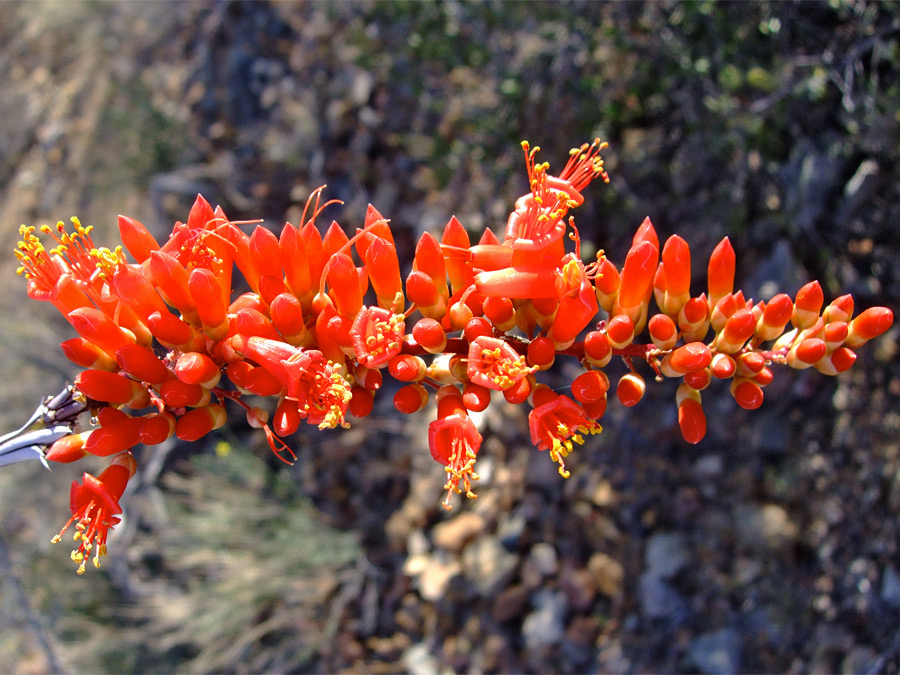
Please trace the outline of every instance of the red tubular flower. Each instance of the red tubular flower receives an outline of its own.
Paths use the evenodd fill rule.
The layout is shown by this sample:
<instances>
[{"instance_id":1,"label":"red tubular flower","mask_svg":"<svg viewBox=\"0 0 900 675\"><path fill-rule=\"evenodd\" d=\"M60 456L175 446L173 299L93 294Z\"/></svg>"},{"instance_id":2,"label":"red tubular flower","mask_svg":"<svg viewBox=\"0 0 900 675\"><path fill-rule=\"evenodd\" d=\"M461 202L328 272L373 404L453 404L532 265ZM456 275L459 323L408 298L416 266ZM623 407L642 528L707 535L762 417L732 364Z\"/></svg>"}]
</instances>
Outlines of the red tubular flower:
<instances>
[{"instance_id":1,"label":"red tubular flower","mask_svg":"<svg viewBox=\"0 0 900 675\"><path fill-rule=\"evenodd\" d=\"M708 331L709 325L709 311L707 301L704 295L694 298L692 298L680 309L677 322L680 330L684 333L684 338L686 342L697 341L702 341L705 337Z\"/></svg>"},{"instance_id":2,"label":"red tubular flower","mask_svg":"<svg viewBox=\"0 0 900 675\"><path fill-rule=\"evenodd\" d=\"M329 288L329 295L333 300L338 314L352 321L363 306L363 297L365 289L360 287L360 277L357 269L349 255L342 253L337 253L334 257L330 258L327 267L327 281Z\"/></svg>"},{"instance_id":3,"label":"red tubular flower","mask_svg":"<svg viewBox=\"0 0 900 675\"><path fill-rule=\"evenodd\" d=\"M261 396L272 396L280 394L284 389L284 385L267 370L260 366L254 366L246 361L241 360L229 364L226 369L226 375L233 384L243 391Z\"/></svg>"},{"instance_id":4,"label":"red tubular flower","mask_svg":"<svg viewBox=\"0 0 900 675\"><path fill-rule=\"evenodd\" d=\"M207 389L211 389L217 385L221 377L219 366L208 355L197 352L186 352L178 356L175 367L175 374L181 381L190 384L198 384Z\"/></svg>"},{"instance_id":5,"label":"red tubular flower","mask_svg":"<svg viewBox=\"0 0 900 675\"><path fill-rule=\"evenodd\" d=\"M646 391L646 383L643 377L636 373L631 372L626 374L621 377L618 383L616 392L617 396L622 404L627 407L632 407L638 404Z\"/></svg>"},{"instance_id":6,"label":"red tubular flower","mask_svg":"<svg viewBox=\"0 0 900 675\"><path fill-rule=\"evenodd\" d=\"M699 371L706 368L710 363L712 359L712 354L708 346L701 342L692 342L683 345L674 351L667 360L668 365L674 370L676 374L685 374Z\"/></svg>"},{"instance_id":7,"label":"red tubular flower","mask_svg":"<svg viewBox=\"0 0 900 675\"><path fill-rule=\"evenodd\" d=\"M707 426L706 417L701 404L700 393L686 384L680 385L676 394L676 401L678 408L678 419L680 429L684 438L688 443L695 444L699 443L706 434Z\"/></svg>"},{"instance_id":8,"label":"red tubular flower","mask_svg":"<svg viewBox=\"0 0 900 675\"><path fill-rule=\"evenodd\" d=\"M645 240L637 243L630 249L623 267L618 295L613 307L613 314L625 314L634 322L636 332L640 332L645 324L648 304L653 291L653 283L658 265L659 251L651 242Z\"/></svg>"},{"instance_id":9,"label":"red tubular flower","mask_svg":"<svg viewBox=\"0 0 900 675\"><path fill-rule=\"evenodd\" d=\"M381 307L363 307L356 316L350 331L356 358L360 365L370 368L379 368L384 366L395 356L400 353L405 332L404 316Z\"/></svg>"},{"instance_id":10,"label":"red tubular flower","mask_svg":"<svg viewBox=\"0 0 900 675\"><path fill-rule=\"evenodd\" d=\"M556 355L556 349L552 340L546 337L540 336L532 340L528 345L526 354L528 364L542 371L550 368L555 361Z\"/></svg>"},{"instance_id":11,"label":"red tubular flower","mask_svg":"<svg viewBox=\"0 0 900 675\"><path fill-rule=\"evenodd\" d=\"M119 367L137 380L154 384L160 384L171 377L171 372L152 350L137 344L123 346L115 354L116 363Z\"/></svg>"},{"instance_id":12,"label":"red tubular flower","mask_svg":"<svg viewBox=\"0 0 900 675\"><path fill-rule=\"evenodd\" d=\"M758 408L762 405L764 397L763 391L759 385L755 381L743 378L735 378L730 387L730 391L736 402L743 408L749 410L753 410Z\"/></svg>"},{"instance_id":13,"label":"red tubular flower","mask_svg":"<svg viewBox=\"0 0 900 675\"><path fill-rule=\"evenodd\" d=\"M755 337L760 342L776 339L783 333L784 329L791 317L794 307L792 300L787 294L781 293L771 298L766 304L762 315L757 321Z\"/></svg>"},{"instance_id":14,"label":"red tubular flower","mask_svg":"<svg viewBox=\"0 0 900 675\"><path fill-rule=\"evenodd\" d=\"M445 488L447 492L443 505L447 510L451 510L450 499L453 493L465 492L467 497L476 498L471 489L471 482L479 479L474 470L474 463L483 438L475 427L468 415L461 396L455 387L449 386L441 389L438 394L438 419L430 423L428 433L430 451L434 459L445 466L448 478Z\"/></svg>"},{"instance_id":15,"label":"red tubular flower","mask_svg":"<svg viewBox=\"0 0 900 675\"><path fill-rule=\"evenodd\" d=\"M298 230L291 223L286 223L279 238L279 246L282 265L286 282L294 296L302 301L308 297L310 301L314 286L314 282L308 259L307 249L303 238Z\"/></svg>"},{"instance_id":16,"label":"red tubular flower","mask_svg":"<svg viewBox=\"0 0 900 675\"><path fill-rule=\"evenodd\" d=\"M856 354L850 349L842 346L827 354L814 365L822 374L834 376L849 369L854 363L856 359Z\"/></svg>"},{"instance_id":17,"label":"red tubular flower","mask_svg":"<svg viewBox=\"0 0 900 675\"><path fill-rule=\"evenodd\" d=\"M621 284L621 277L619 272L615 265L605 257L598 261L596 276L594 280L595 288L599 304L602 309L608 313L612 312Z\"/></svg>"},{"instance_id":18,"label":"red tubular flower","mask_svg":"<svg viewBox=\"0 0 900 675\"><path fill-rule=\"evenodd\" d=\"M421 237L417 244L413 262L413 269L407 280L407 293L410 299L417 304L423 315L440 320L442 319L450 294L447 286L445 261L440 246L433 236L426 232Z\"/></svg>"},{"instance_id":19,"label":"red tubular flower","mask_svg":"<svg viewBox=\"0 0 900 675\"><path fill-rule=\"evenodd\" d=\"M609 337L605 333L598 331L591 331L585 336L584 347L585 359L592 365L601 368L606 366L612 358L612 348Z\"/></svg>"},{"instance_id":20,"label":"red tubular flower","mask_svg":"<svg viewBox=\"0 0 900 675\"><path fill-rule=\"evenodd\" d=\"M792 347L787 356L787 364L791 367L797 369L805 369L817 363L827 353L827 346L824 340L815 337L811 337L802 340L798 340Z\"/></svg>"},{"instance_id":21,"label":"red tubular flower","mask_svg":"<svg viewBox=\"0 0 900 675\"><path fill-rule=\"evenodd\" d=\"M572 383L571 388L574 397L579 403L586 404L594 403L602 399L606 394L610 386L609 380L605 373L599 370L589 370L575 378Z\"/></svg>"},{"instance_id":22,"label":"red tubular flower","mask_svg":"<svg viewBox=\"0 0 900 675\"><path fill-rule=\"evenodd\" d=\"M708 301L710 309L714 308L722 296L732 293L733 289L736 262L734 249L726 236L716 247L711 255L708 267L708 284L709 294Z\"/></svg>"},{"instance_id":23,"label":"red tubular flower","mask_svg":"<svg viewBox=\"0 0 900 675\"><path fill-rule=\"evenodd\" d=\"M81 337L94 344L108 354L113 355L117 350L126 345L135 344L136 340L133 334L122 329L109 317L101 311L92 307L82 307L70 312L67 318Z\"/></svg>"},{"instance_id":24,"label":"red tubular flower","mask_svg":"<svg viewBox=\"0 0 900 675\"><path fill-rule=\"evenodd\" d=\"M577 336L591 321L597 313L598 309L595 291L589 279L585 276L583 263L579 260L571 259L564 265L560 277L564 286L564 293L560 298L556 317L548 333L548 337L553 341L558 350L565 349L571 346Z\"/></svg>"},{"instance_id":25,"label":"red tubular flower","mask_svg":"<svg viewBox=\"0 0 900 675\"><path fill-rule=\"evenodd\" d=\"M228 334L227 307L225 299L222 294L219 282L212 271L202 266L191 271L188 281L191 296L200 318L204 332L211 340L222 340Z\"/></svg>"},{"instance_id":26,"label":"red tubular flower","mask_svg":"<svg viewBox=\"0 0 900 675\"><path fill-rule=\"evenodd\" d=\"M665 244L662 253L662 265L660 269L664 270L665 288L661 309L672 318L677 317L679 311L690 298L691 263L690 248L686 241L677 235L671 235Z\"/></svg>"},{"instance_id":27,"label":"red tubular flower","mask_svg":"<svg viewBox=\"0 0 900 675\"><path fill-rule=\"evenodd\" d=\"M518 405L527 401L537 383L536 379L534 375L529 374L528 376L524 377L510 387L502 391L505 400L512 405Z\"/></svg>"},{"instance_id":28,"label":"red tubular flower","mask_svg":"<svg viewBox=\"0 0 900 675\"><path fill-rule=\"evenodd\" d=\"M116 421L110 421L104 420L101 427L93 430L84 445L84 450L90 454L97 456L104 457L119 453L132 447L142 442L141 435L145 422L143 418L126 416Z\"/></svg>"},{"instance_id":29,"label":"red tubular flower","mask_svg":"<svg viewBox=\"0 0 900 675\"><path fill-rule=\"evenodd\" d=\"M375 293L380 307L397 312L403 310L402 285L396 248L392 242L379 237L372 237L372 241L366 250L363 259L369 274L369 280Z\"/></svg>"},{"instance_id":30,"label":"red tubular flower","mask_svg":"<svg viewBox=\"0 0 900 675\"><path fill-rule=\"evenodd\" d=\"M491 399L491 390L475 383L467 382L464 387L462 397L466 409L472 412L481 412L487 409Z\"/></svg>"},{"instance_id":31,"label":"red tubular flower","mask_svg":"<svg viewBox=\"0 0 900 675\"><path fill-rule=\"evenodd\" d=\"M753 334L756 328L757 322L751 311L745 308L741 308L734 312L727 320L722 330L717 336L715 344L717 351L730 354L738 352Z\"/></svg>"},{"instance_id":32,"label":"red tubular flower","mask_svg":"<svg viewBox=\"0 0 900 675\"><path fill-rule=\"evenodd\" d=\"M736 363L732 357L726 354L719 353L713 356L710 365L712 375L717 378L722 379L726 379L732 377L736 371Z\"/></svg>"},{"instance_id":33,"label":"red tubular flower","mask_svg":"<svg viewBox=\"0 0 900 675\"><path fill-rule=\"evenodd\" d=\"M167 314L169 313L168 307L156 291L151 281L138 268L125 264L118 264L108 280L110 288L119 299L121 303L129 307L140 319L146 323L147 317L156 312Z\"/></svg>"},{"instance_id":34,"label":"red tubular flower","mask_svg":"<svg viewBox=\"0 0 900 675\"><path fill-rule=\"evenodd\" d=\"M391 358L388 363L388 370L392 377L401 382L417 382L421 381L426 377L427 371L427 366L424 360L420 357L407 354L398 354Z\"/></svg>"},{"instance_id":35,"label":"red tubular flower","mask_svg":"<svg viewBox=\"0 0 900 675\"><path fill-rule=\"evenodd\" d=\"M649 241L640 241L629 250L623 267L618 295L618 305L624 309L628 309L636 307L647 301L657 267L659 253L657 248Z\"/></svg>"},{"instance_id":36,"label":"red tubular flower","mask_svg":"<svg viewBox=\"0 0 900 675\"><path fill-rule=\"evenodd\" d=\"M652 340L655 346L661 350L670 350L675 346L678 336L678 331L676 325L669 315L665 314L656 314L648 321L648 329Z\"/></svg>"},{"instance_id":37,"label":"red tubular flower","mask_svg":"<svg viewBox=\"0 0 900 675\"><path fill-rule=\"evenodd\" d=\"M165 404L174 408L195 407L204 406L209 403L211 396L210 391L197 384L190 384L174 378L163 383L159 388L159 394Z\"/></svg>"},{"instance_id":38,"label":"red tubular flower","mask_svg":"<svg viewBox=\"0 0 900 675\"><path fill-rule=\"evenodd\" d=\"M374 405L374 398L371 392L358 385L354 385L351 389L351 399L348 408L348 412L356 418L362 418L368 416L372 412Z\"/></svg>"},{"instance_id":39,"label":"red tubular flower","mask_svg":"<svg viewBox=\"0 0 900 675\"><path fill-rule=\"evenodd\" d=\"M303 345L307 340L309 333L305 324L301 303L295 296L289 293L282 293L273 299L269 308L272 324L285 341L294 346Z\"/></svg>"},{"instance_id":40,"label":"red tubular flower","mask_svg":"<svg viewBox=\"0 0 900 675\"><path fill-rule=\"evenodd\" d=\"M70 508L72 516L59 533L52 539L53 543L57 543L74 522L76 529L74 538L79 544L72 554L72 560L78 565L77 574L83 574L92 550L95 550L93 561L94 566L100 568L100 558L107 555L107 542L109 530L121 521L116 515L122 512L119 502L130 478L135 474L136 463L130 452L117 456L105 470L97 477L84 472L81 485L76 481L72 483L70 498Z\"/></svg>"},{"instance_id":41,"label":"red tubular flower","mask_svg":"<svg viewBox=\"0 0 900 675\"><path fill-rule=\"evenodd\" d=\"M87 368L111 371L116 369L116 362L105 352L93 343L81 337L77 337L62 342L60 346L65 356L75 364ZM136 347L139 345L132 345Z\"/></svg>"},{"instance_id":42,"label":"red tubular flower","mask_svg":"<svg viewBox=\"0 0 900 675\"><path fill-rule=\"evenodd\" d=\"M824 302L824 296L820 284L816 281L812 281L803 286L798 292L795 299L791 321L793 325L802 330L813 325L819 317L819 313Z\"/></svg>"},{"instance_id":43,"label":"red tubular flower","mask_svg":"<svg viewBox=\"0 0 900 675\"><path fill-rule=\"evenodd\" d=\"M149 259L152 253L159 250L159 244L153 236L141 222L123 215L118 215L118 225L121 241L127 250L138 263L142 263Z\"/></svg>"},{"instance_id":44,"label":"red tubular flower","mask_svg":"<svg viewBox=\"0 0 900 675\"><path fill-rule=\"evenodd\" d=\"M280 280L284 277L278 237L272 231L265 227L257 226L250 237L249 246L250 255L254 269L262 277L274 277Z\"/></svg>"},{"instance_id":45,"label":"red tubular flower","mask_svg":"<svg viewBox=\"0 0 900 675\"><path fill-rule=\"evenodd\" d=\"M850 322L854 309L854 302L852 296L848 294L837 298L826 307L822 314L824 320L827 324L833 321L839 321Z\"/></svg>"},{"instance_id":46,"label":"red tubular flower","mask_svg":"<svg viewBox=\"0 0 900 675\"><path fill-rule=\"evenodd\" d=\"M97 401L119 404L135 409L145 408L149 403L149 395L146 388L141 383L121 375L101 370L85 370L76 377L75 384L76 388L88 397Z\"/></svg>"},{"instance_id":47,"label":"red tubular flower","mask_svg":"<svg viewBox=\"0 0 900 675\"><path fill-rule=\"evenodd\" d=\"M454 215L448 222L443 232L441 241L442 249L445 253L445 263L452 290L456 293L469 287L474 281L474 272L472 262L466 260L466 252L470 256L475 257L471 251L469 235ZM511 258L511 250L509 250L510 256L507 260L507 265ZM456 255L452 252L462 253L462 255Z\"/></svg>"},{"instance_id":48,"label":"red tubular flower","mask_svg":"<svg viewBox=\"0 0 900 675\"><path fill-rule=\"evenodd\" d=\"M429 398L428 392L421 384L413 383L401 387L395 394L393 401L394 407L400 412L404 414L412 414L422 409L427 405Z\"/></svg>"},{"instance_id":49,"label":"red tubular flower","mask_svg":"<svg viewBox=\"0 0 900 675\"><path fill-rule=\"evenodd\" d=\"M477 338L469 344L467 374L470 381L488 388L499 391L510 388L529 374L535 372L537 368L528 366L525 358L516 352L511 345L503 340L496 338L484 336Z\"/></svg>"},{"instance_id":50,"label":"red tubular flower","mask_svg":"<svg viewBox=\"0 0 900 675\"><path fill-rule=\"evenodd\" d=\"M852 349L863 345L868 341L886 332L893 325L893 314L891 310L885 307L872 307L864 311L850 322L849 334L845 344Z\"/></svg>"},{"instance_id":51,"label":"red tubular flower","mask_svg":"<svg viewBox=\"0 0 900 675\"><path fill-rule=\"evenodd\" d=\"M431 318L426 317L421 319L413 326L412 335L417 344L429 353L436 354L443 353L447 343L447 335L440 323L436 320Z\"/></svg>"},{"instance_id":52,"label":"red tubular flower","mask_svg":"<svg viewBox=\"0 0 900 675\"><path fill-rule=\"evenodd\" d=\"M90 430L76 434L71 434L60 439L55 442L45 451L44 456L46 460L58 463L69 463L77 461L89 455L90 454L84 448L86 442L94 430Z\"/></svg>"},{"instance_id":53,"label":"red tubular flower","mask_svg":"<svg viewBox=\"0 0 900 675\"><path fill-rule=\"evenodd\" d=\"M174 307L181 313L183 318L190 322L199 322L196 305L191 295L188 283L189 275L184 266L174 257L162 251L153 251L150 257L149 270L151 280L167 303Z\"/></svg>"},{"instance_id":54,"label":"red tubular flower","mask_svg":"<svg viewBox=\"0 0 900 675\"><path fill-rule=\"evenodd\" d=\"M583 434L596 434L602 432L602 427L594 420L588 418L584 409L567 396L557 394L543 384L534 389L533 398L534 409L529 413L529 427L532 441L539 450L549 450L551 459L559 464L559 474L567 478L570 473L566 470L564 460L573 449L575 444L584 444Z\"/></svg>"},{"instance_id":55,"label":"red tubular flower","mask_svg":"<svg viewBox=\"0 0 900 675\"><path fill-rule=\"evenodd\" d=\"M223 426L227 420L227 416L224 406L217 404L210 404L187 412L176 420L175 433L180 440L187 441L195 441L214 430Z\"/></svg>"},{"instance_id":56,"label":"red tubular flower","mask_svg":"<svg viewBox=\"0 0 900 675\"><path fill-rule=\"evenodd\" d=\"M516 324L516 313L514 305L510 298L492 297L487 297L483 304L483 310L485 315L498 330L505 332L511 330Z\"/></svg>"},{"instance_id":57,"label":"red tubular flower","mask_svg":"<svg viewBox=\"0 0 900 675\"><path fill-rule=\"evenodd\" d=\"M584 201L580 191L598 176L608 181L599 152L607 146L598 139L591 145L586 144L571 151L569 161L558 177L548 176L549 164L536 164L535 157L539 147L531 148L527 142L521 143L525 154L531 192L517 200L515 211L510 215L503 244L513 247L512 265L516 267L539 264L546 259L558 262L564 255L564 235L566 227L564 219L569 209L579 205Z\"/></svg>"},{"instance_id":58,"label":"red tubular flower","mask_svg":"<svg viewBox=\"0 0 900 675\"><path fill-rule=\"evenodd\" d=\"M635 336L636 330L633 321L627 315L621 314L613 317L607 324L607 334L611 346L616 349L621 349L631 344Z\"/></svg>"}]
</instances>

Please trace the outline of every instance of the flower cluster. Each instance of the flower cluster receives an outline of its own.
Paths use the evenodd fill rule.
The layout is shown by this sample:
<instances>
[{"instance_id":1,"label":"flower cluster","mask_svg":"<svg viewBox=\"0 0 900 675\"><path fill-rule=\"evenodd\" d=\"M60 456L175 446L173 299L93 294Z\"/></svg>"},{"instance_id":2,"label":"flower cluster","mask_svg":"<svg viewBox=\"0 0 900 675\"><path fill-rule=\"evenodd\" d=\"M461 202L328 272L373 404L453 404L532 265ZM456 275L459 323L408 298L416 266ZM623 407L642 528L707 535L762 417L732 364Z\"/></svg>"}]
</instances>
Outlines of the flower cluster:
<instances>
[{"instance_id":1,"label":"flower cluster","mask_svg":"<svg viewBox=\"0 0 900 675\"><path fill-rule=\"evenodd\" d=\"M157 444L173 436L194 441L225 424L229 406L240 406L252 425L264 429L273 451L287 463L296 457L281 438L294 433L302 422L328 430L369 415L386 373L403 384L393 397L396 409L409 415L424 408L434 393L437 417L427 428L431 454L447 471L445 507L455 492L474 497L475 466L482 438L471 416L501 397L513 404L530 402L529 429L532 442L569 475L565 458L589 435L599 433L611 383L603 369L615 355L630 367L615 388L624 406L637 405L647 387L634 362L644 361L657 377L681 378L676 399L680 428L687 442L698 443L707 430L700 394L716 379L730 379L730 393L742 408L759 408L775 363L836 375L853 365L856 348L890 328L894 317L887 307L870 308L854 317L853 299L847 294L826 305L818 282L807 283L793 298L784 294L756 303L734 289L735 253L726 237L710 255L706 292L691 295L691 253L685 240L674 234L661 246L649 218L639 228L621 268L600 253L588 264L581 259L579 236L569 212L583 202L582 190L594 179L608 180L600 153L606 145L598 141L576 148L558 176L536 160L538 149L524 145L530 191L516 202L501 240L488 228L475 244L459 220L451 217L440 238L423 234L405 280L388 222L370 205L362 226L350 237L335 221L321 234L316 222L326 206L318 189L309 200L299 227L287 222L279 234L259 225L250 233L198 196L185 223L177 222L167 242L160 244L138 220L118 218L123 248L96 248L89 228L44 227L56 244L48 250L31 227L23 227L17 253L31 298L53 302L79 335L62 343L65 355L82 369L74 384L94 412L93 428L58 439L44 451L45 460L69 463L87 455L114 457L109 469L73 485L71 503L78 547L72 556L82 572L92 549L99 564L109 529L118 522L119 499L135 469L132 446ZM577 360L583 368L564 395L537 381L560 355ZM269 408L246 402L250 395L274 400ZM235 269L249 290L236 295ZM635 342L646 328L650 342Z\"/></svg>"}]
</instances>

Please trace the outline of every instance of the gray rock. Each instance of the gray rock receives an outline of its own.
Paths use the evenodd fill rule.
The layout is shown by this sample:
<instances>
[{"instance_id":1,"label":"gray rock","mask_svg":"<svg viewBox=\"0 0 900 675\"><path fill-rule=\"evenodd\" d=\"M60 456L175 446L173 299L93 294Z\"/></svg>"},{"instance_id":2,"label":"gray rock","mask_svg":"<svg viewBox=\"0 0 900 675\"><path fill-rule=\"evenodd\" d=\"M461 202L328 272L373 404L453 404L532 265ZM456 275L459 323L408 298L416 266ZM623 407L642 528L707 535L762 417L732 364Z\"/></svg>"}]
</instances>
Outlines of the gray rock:
<instances>
[{"instance_id":1,"label":"gray rock","mask_svg":"<svg viewBox=\"0 0 900 675\"><path fill-rule=\"evenodd\" d=\"M789 518L787 511L781 506L774 504L759 505L755 504L741 504L735 511L734 519L735 529L739 542L749 549L760 551L768 549L773 550L781 548L795 538L797 533L797 527Z\"/></svg>"},{"instance_id":2,"label":"gray rock","mask_svg":"<svg viewBox=\"0 0 900 675\"><path fill-rule=\"evenodd\" d=\"M889 566L883 571L880 596L883 601L895 609L900 607L900 576L894 566Z\"/></svg>"},{"instance_id":3,"label":"gray rock","mask_svg":"<svg viewBox=\"0 0 900 675\"><path fill-rule=\"evenodd\" d=\"M683 596L659 576L644 573L639 582L639 595L642 612L645 617L651 619L668 619L677 623L685 618L688 607L687 603Z\"/></svg>"},{"instance_id":4,"label":"gray rock","mask_svg":"<svg viewBox=\"0 0 900 675\"><path fill-rule=\"evenodd\" d=\"M656 533L649 538L645 552L646 574L664 579L672 578L688 563L689 557L686 544L683 535L676 533Z\"/></svg>"},{"instance_id":5,"label":"gray rock","mask_svg":"<svg viewBox=\"0 0 900 675\"><path fill-rule=\"evenodd\" d=\"M558 566L558 562L556 550L551 544L545 542L541 542L534 545L529 554L529 560L534 566L537 572L544 576L549 576L557 572Z\"/></svg>"},{"instance_id":6,"label":"gray rock","mask_svg":"<svg viewBox=\"0 0 900 675\"><path fill-rule=\"evenodd\" d=\"M736 673L740 666L742 645L739 633L731 628L724 628L717 631L702 634L693 639L689 648L688 655L693 664L702 672L710 675Z\"/></svg>"},{"instance_id":7,"label":"gray rock","mask_svg":"<svg viewBox=\"0 0 900 675\"><path fill-rule=\"evenodd\" d=\"M483 537L473 541L469 546L464 549L462 558L465 575L474 585L478 593L484 597L491 596L507 583L514 573L519 560L518 556L506 550L496 537Z\"/></svg>"},{"instance_id":8,"label":"gray rock","mask_svg":"<svg viewBox=\"0 0 900 675\"><path fill-rule=\"evenodd\" d=\"M440 671L440 665L437 659L430 653L427 645L423 643L419 643L411 646L403 652L401 659L406 671L412 675L437 675Z\"/></svg>"},{"instance_id":9,"label":"gray rock","mask_svg":"<svg viewBox=\"0 0 900 675\"><path fill-rule=\"evenodd\" d=\"M566 596L562 593L546 590L542 590L535 594L533 602L535 608L523 621L522 632L526 647L530 649L538 649L559 643L563 638L565 631L565 616L568 608Z\"/></svg>"}]
</instances>

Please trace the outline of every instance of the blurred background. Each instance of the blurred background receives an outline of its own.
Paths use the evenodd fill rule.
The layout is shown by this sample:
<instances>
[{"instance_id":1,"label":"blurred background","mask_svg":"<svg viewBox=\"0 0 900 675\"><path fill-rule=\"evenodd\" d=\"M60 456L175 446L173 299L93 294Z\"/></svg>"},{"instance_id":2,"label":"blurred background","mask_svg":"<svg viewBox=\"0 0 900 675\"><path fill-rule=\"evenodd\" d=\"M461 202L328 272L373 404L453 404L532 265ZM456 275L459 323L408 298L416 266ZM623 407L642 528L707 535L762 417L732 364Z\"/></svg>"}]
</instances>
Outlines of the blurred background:
<instances>
[{"instance_id":1,"label":"blurred background","mask_svg":"<svg viewBox=\"0 0 900 675\"><path fill-rule=\"evenodd\" d=\"M900 655L900 376L896 329L861 351L855 369L837 378L779 369L760 411L740 411L723 386L703 396L710 430L700 446L688 446L678 434L673 383L651 384L643 402L627 412L612 402L601 434L573 453L569 481L527 439L527 409L498 406L481 419L478 500L440 508L444 472L429 456L425 434L429 411L408 419L393 412L390 392L379 397L375 414L344 432L301 431L289 440L301 459L287 469L267 450L263 436L238 422L198 444L140 449L141 474L102 568L77 578L66 547L48 544L68 516L68 485L98 465L3 467L0 478L0 672L481 672L897 672ZM57 346L73 332L51 308L28 300L12 254L18 227L80 216L100 245L115 246L117 212L136 217L163 238L200 192L234 219L263 217L271 228L298 221L308 192L320 185L345 204L324 214L355 229L370 201L389 219L406 260L422 231L438 232L453 213L476 235L488 226L500 234L515 198L527 191L520 140L542 146L541 159L560 169L570 148L598 136L607 140L610 185L593 184L575 215L581 234L621 264L635 228L650 215L662 239L677 232L692 244L698 290L713 246L728 234L738 254L738 287L760 300L818 278L828 299L852 291L858 306L900 306L900 10L896 3L464 3L376 2L354 3L113 3L49 2L0 3L0 241L2 256L0 429L10 430L75 374ZM573 376L565 365L548 376L561 386Z\"/></svg>"}]
</instances>

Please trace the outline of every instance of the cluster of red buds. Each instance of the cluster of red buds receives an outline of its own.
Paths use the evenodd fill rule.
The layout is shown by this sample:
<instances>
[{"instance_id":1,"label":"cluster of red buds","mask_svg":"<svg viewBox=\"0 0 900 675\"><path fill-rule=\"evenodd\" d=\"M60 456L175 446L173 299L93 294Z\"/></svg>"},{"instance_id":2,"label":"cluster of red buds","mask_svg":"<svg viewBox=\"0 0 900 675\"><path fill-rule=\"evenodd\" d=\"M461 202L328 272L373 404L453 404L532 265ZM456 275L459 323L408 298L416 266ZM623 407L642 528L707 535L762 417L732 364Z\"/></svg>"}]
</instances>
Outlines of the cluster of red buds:
<instances>
[{"instance_id":1,"label":"cluster of red buds","mask_svg":"<svg viewBox=\"0 0 900 675\"><path fill-rule=\"evenodd\" d=\"M84 369L74 381L75 395L94 412L89 430L70 433L41 449L43 460L68 463L89 455L114 457L110 467L72 486L71 507L78 545L73 557L81 573L92 551L97 566L110 528L118 522L119 500L136 466L129 448L160 443L172 436L194 442L225 423L229 405L240 406L252 426L263 428L275 454L288 463L297 458L281 437L295 433L302 421L327 430L369 415L386 373L402 383L392 402L402 414L423 410L433 393L437 412L427 431L431 454L447 471L445 508L455 492L474 497L475 465L482 439L470 413L484 411L493 399L530 404L529 431L536 448L547 451L565 478L567 457L586 435L600 433L610 382L603 369L613 357L621 357L630 369L616 384L616 395L626 407L639 403L647 385L633 364L643 360L657 377L682 378L676 398L680 428L688 443L700 442L707 427L700 396L714 378L731 380L730 393L742 408L759 408L775 363L836 375L853 365L856 348L890 328L894 317L887 307L870 308L853 318L853 299L846 294L826 306L817 281L802 287L793 299L784 293L756 303L734 289L735 255L727 237L714 250L709 261L707 292L691 295L691 250L676 234L661 246L649 218L639 228L621 269L600 252L589 264L581 261L579 236L569 212L583 202L582 190L594 179L608 180L600 153L606 145L597 141L574 149L558 176L523 142L531 191L516 202L501 240L488 228L474 244L460 221L451 217L439 240L426 232L417 243L412 268L404 280L388 221L370 205L363 225L351 237L334 221L322 235L315 222L326 206L318 189L308 201L300 227L287 223L278 235L260 225L249 233L198 196L185 224L178 222L162 246L138 220L118 218L123 248L95 248L89 229L73 219L74 230L44 227L56 246L47 250L30 227L23 227L17 253L31 298L53 302L79 336L61 343L66 357ZM565 395L538 381L559 356L572 357L584 367ZM233 269L238 268L249 290L234 297ZM246 402L247 395L275 399L270 409ZM647 328L651 342L634 341Z\"/></svg>"}]
</instances>

